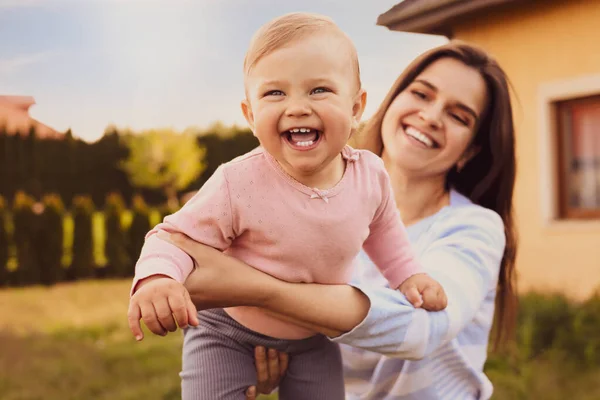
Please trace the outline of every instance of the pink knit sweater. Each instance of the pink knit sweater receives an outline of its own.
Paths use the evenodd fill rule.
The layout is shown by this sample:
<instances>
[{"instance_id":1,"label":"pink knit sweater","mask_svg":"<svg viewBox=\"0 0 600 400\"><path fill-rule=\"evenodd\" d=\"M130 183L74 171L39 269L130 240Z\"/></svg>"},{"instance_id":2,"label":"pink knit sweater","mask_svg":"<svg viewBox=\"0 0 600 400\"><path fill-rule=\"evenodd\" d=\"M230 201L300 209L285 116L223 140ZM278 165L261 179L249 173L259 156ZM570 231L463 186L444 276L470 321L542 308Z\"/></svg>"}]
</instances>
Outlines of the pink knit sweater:
<instances>
[{"instance_id":1,"label":"pink knit sweater","mask_svg":"<svg viewBox=\"0 0 600 400\"><path fill-rule=\"evenodd\" d=\"M344 175L338 184L329 190L312 189L298 182L285 173L274 158L260 147L219 167L193 198L188 201L181 210L167 217L148 234L137 265L133 286L141 279L156 274L167 275L182 283L193 270L193 261L186 253L153 235L159 230L182 232L195 240L220 250L284 281L330 284L346 284L352 276L354 260L362 247L395 289L406 279L420 270L411 249L392 194L389 178L379 157L365 150L356 150L346 145L342 154L347 163ZM247 328L272 337L295 339L307 337L315 333L272 317L257 308L247 307L226 308L229 315Z\"/></svg>"}]
</instances>

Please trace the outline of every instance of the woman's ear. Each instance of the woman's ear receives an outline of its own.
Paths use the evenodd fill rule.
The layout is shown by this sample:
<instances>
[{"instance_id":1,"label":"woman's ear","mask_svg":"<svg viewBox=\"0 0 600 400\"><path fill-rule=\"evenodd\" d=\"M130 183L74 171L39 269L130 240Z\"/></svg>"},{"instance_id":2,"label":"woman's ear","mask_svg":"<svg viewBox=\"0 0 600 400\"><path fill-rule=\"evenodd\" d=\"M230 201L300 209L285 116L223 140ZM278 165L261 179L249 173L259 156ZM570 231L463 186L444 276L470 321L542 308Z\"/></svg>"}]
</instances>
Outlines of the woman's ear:
<instances>
[{"instance_id":1,"label":"woman's ear","mask_svg":"<svg viewBox=\"0 0 600 400\"><path fill-rule=\"evenodd\" d=\"M254 135L255 135L254 131L254 118L250 103L247 99L245 99L241 102L241 106L243 114L251 129Z\"/></svg>"}]
</instances>

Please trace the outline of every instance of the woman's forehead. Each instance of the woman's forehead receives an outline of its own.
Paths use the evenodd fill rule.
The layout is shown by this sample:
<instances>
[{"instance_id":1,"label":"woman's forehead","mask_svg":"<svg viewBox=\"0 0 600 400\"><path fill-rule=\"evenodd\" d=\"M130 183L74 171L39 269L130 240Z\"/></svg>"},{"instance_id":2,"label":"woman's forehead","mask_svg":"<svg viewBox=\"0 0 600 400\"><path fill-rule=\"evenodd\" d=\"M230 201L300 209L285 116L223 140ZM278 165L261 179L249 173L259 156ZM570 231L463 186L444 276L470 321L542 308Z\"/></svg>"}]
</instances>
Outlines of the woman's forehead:
<instances>
[{"instance_id":1,"label":"woman's forehead","mask_svg":"<svg viewBox=\"0 0 600 400\"><path fill-rule=\"evenodd\" d=\"M473 68L466 65L458 60L450 58L443 58L433 62L428 66L415 78L414 82L420 82L432 88L434 90L449 101L460 103L476 111L479 116L482 112L487 102L487 89L485 81L480 72Z\"/></svg>"}]
</instances>

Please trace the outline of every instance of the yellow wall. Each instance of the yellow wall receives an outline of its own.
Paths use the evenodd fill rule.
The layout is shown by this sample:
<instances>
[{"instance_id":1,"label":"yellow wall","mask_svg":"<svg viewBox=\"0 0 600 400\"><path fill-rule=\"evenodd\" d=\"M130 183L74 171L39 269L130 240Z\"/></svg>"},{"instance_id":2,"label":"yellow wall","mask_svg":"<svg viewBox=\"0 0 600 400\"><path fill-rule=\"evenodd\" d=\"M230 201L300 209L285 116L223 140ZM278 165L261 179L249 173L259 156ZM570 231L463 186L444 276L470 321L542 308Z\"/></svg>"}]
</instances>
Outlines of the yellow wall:
<instances>
[{"instance_id":1,"label":"yellow wall","mask_svg":"<svg viewBox=\"0 0 600 400\"><path fill-rule=\"evenodd\" d=\"M573 0L565 1L546 1L534 5L510 7L463 21L454 27L454 37L480 45L494 55L506 71L515 88L518 97L514 111L517 130L518 175L515 200L520 241L518 267L521 288L557 289L579 298L587 297L595 288L600 288L600 220L594 223L555 226L545 224L540 213L543 192L541 188L540 141L538 106L538 89L540 84L587 75L600 74L600 1Z\"/></svg>"}]
</instances>

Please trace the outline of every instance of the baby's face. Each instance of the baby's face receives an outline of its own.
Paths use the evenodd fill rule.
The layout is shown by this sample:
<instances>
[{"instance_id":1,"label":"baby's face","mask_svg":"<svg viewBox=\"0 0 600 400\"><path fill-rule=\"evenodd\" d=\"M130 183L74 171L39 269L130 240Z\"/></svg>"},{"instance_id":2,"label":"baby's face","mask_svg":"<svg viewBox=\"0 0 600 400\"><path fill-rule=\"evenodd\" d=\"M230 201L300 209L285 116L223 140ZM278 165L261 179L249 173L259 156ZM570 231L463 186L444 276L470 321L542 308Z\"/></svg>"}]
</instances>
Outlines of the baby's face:
<instances>
[{"instance_id":1,"label":"baby's face","mask_svg":"<svg viewBox=\"0 0 600 400\"><path fill-rule=\"evenodd\" d=\"M353 123L358 121L364 104L359 87L350 47L344 39L333 34L316 34L295 41L284 47L276 50L259 60L246 78L247 99L243 105L245 115L261 145L277 160L288 174L302 182L302 178L322 173L340 153L350 136Z\"/></svg>"}]
</instances>

